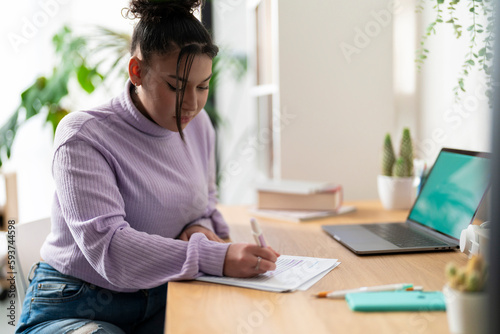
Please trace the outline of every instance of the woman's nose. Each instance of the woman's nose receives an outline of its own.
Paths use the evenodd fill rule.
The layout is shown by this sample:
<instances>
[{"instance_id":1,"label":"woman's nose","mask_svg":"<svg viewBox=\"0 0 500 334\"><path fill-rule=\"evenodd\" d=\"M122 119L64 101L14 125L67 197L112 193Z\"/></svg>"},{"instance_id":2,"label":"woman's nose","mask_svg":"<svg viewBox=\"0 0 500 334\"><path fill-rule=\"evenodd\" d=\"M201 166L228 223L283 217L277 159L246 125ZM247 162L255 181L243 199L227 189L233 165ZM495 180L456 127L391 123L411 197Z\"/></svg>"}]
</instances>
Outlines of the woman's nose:
<instances>
[{"instance_id":1,"label":"woman's nose","mask_svg":"<svg viewBox=\"0 0 500 334\"><path fill-rule=\"evenodd\" d=\"M197 109L197 98L195 89L190 89L186 87L184 94L182 106L182 110L190 112L198 110Z\"/></svg>"}]
</instances>

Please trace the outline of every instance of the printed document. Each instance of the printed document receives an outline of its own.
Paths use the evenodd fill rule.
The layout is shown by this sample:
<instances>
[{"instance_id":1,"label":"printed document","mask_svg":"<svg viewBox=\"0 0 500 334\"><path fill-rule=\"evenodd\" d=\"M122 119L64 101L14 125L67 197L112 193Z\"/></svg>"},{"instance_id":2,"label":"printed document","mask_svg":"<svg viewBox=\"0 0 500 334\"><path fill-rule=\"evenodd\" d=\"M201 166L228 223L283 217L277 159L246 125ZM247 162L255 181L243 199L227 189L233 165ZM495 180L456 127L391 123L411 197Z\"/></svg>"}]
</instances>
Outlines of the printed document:
<instances>
[{"instance_id":1,"label":"printed document","mask_svg":"<svg viewBox=\"0 0 500 334\"><path fill-rule=\"evenodd\" d=\"M196 280L261 290L279 292L288 292L296 290L306 290L319 280L329 272L340 264L337 259L329 259L297 256L281 255L276 262L276 270L264 273L251 278L241 278L223 277L204 275L196 279Z\"/></svg>"}]
</instances>

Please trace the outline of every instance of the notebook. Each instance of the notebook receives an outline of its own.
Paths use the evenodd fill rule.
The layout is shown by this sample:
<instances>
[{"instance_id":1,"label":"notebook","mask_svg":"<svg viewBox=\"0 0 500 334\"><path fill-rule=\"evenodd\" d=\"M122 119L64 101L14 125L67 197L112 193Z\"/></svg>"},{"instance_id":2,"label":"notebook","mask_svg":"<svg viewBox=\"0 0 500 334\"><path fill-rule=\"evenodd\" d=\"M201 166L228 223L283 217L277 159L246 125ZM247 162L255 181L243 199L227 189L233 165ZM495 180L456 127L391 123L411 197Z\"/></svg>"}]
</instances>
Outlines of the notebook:
<instances>
[{"instance_id":1,"label":"notebook","mask_svg":"<svg viewBox=\"0 0 500 334\"><path fill-rule=\"evenodd\" d=\"M369 254L392 253L422 251L437 251L455 249L459 247L460 234L473 220L478 208L490 185L490 170L489 166L490 154L488 153L442 148L405 222L398 223L335 225L322 225L323 230L356 254Z\"/></svg>"}]
</instances>

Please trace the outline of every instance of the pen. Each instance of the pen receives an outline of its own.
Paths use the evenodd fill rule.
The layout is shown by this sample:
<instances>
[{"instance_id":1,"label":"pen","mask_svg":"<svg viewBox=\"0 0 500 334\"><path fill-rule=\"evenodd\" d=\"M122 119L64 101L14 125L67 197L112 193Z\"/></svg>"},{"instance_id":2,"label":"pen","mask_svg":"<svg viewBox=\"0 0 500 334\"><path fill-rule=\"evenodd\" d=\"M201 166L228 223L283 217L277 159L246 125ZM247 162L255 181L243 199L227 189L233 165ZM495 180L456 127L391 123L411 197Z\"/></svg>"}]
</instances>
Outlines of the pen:
<instances>
[{"instance_id":1,"label":"pen","mask_svg":"<svg viewBox=\"0 0 500 334\"><path fill-rule=\"evenodd\" d=\"M354 289L343 290L333 291L319 292L316 296L319 298L344 298L346 294L350 293L365 292L387 291L406 290L413 290L413 285L406 283L401 283L397 284L392 284L377 286L366 287L362 287Z\"/></svg>"},{"instance_id":2,"label":"pen","mask_svg":"<svg viewBox=\"0 0 500 334\"><path fill-rule=\"evenodd\" d=\"M264 238L264 236L257 222L253 217L251 220L252 233L255 240L258 246L263 247L267 247L267 244Z\"/></svg>"}]
</instances>

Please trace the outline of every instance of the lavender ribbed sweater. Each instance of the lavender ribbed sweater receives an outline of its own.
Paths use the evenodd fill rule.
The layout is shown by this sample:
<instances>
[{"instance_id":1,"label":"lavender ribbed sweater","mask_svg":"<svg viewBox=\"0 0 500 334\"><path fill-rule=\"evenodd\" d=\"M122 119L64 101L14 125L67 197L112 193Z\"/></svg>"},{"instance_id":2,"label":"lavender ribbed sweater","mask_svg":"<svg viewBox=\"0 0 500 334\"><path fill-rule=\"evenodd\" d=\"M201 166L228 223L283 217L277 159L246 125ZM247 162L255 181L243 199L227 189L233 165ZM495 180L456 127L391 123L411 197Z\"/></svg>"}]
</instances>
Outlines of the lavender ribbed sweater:
<instances>
[{"instance_id":1,"label":"lavender ribbed sweater","mask_svg":"<svg viewBox=\"0 0 500 334\"><path fill-rule=\"evenodd\" d=\"M161 127L144 117L133 104L130 97L130 81L123 93L106 104L90 111L74 112L63 119L57 129L52 169L56 190L52 213L52 230L41 250L42 258L57 270L101 287L120 292L130 292L158 286L168 281L194 278L200 274L222 275L224 259L229 245L210 241L201 233L193 234L188 242L176 239L186 226L195 224L205 226L223 238L228 236L228 227L222 216L215 208L216 200L214 149L215 134L205 110L201 112L184 128L185 144L178 134Z\"/></svg>"}]
</instances>

